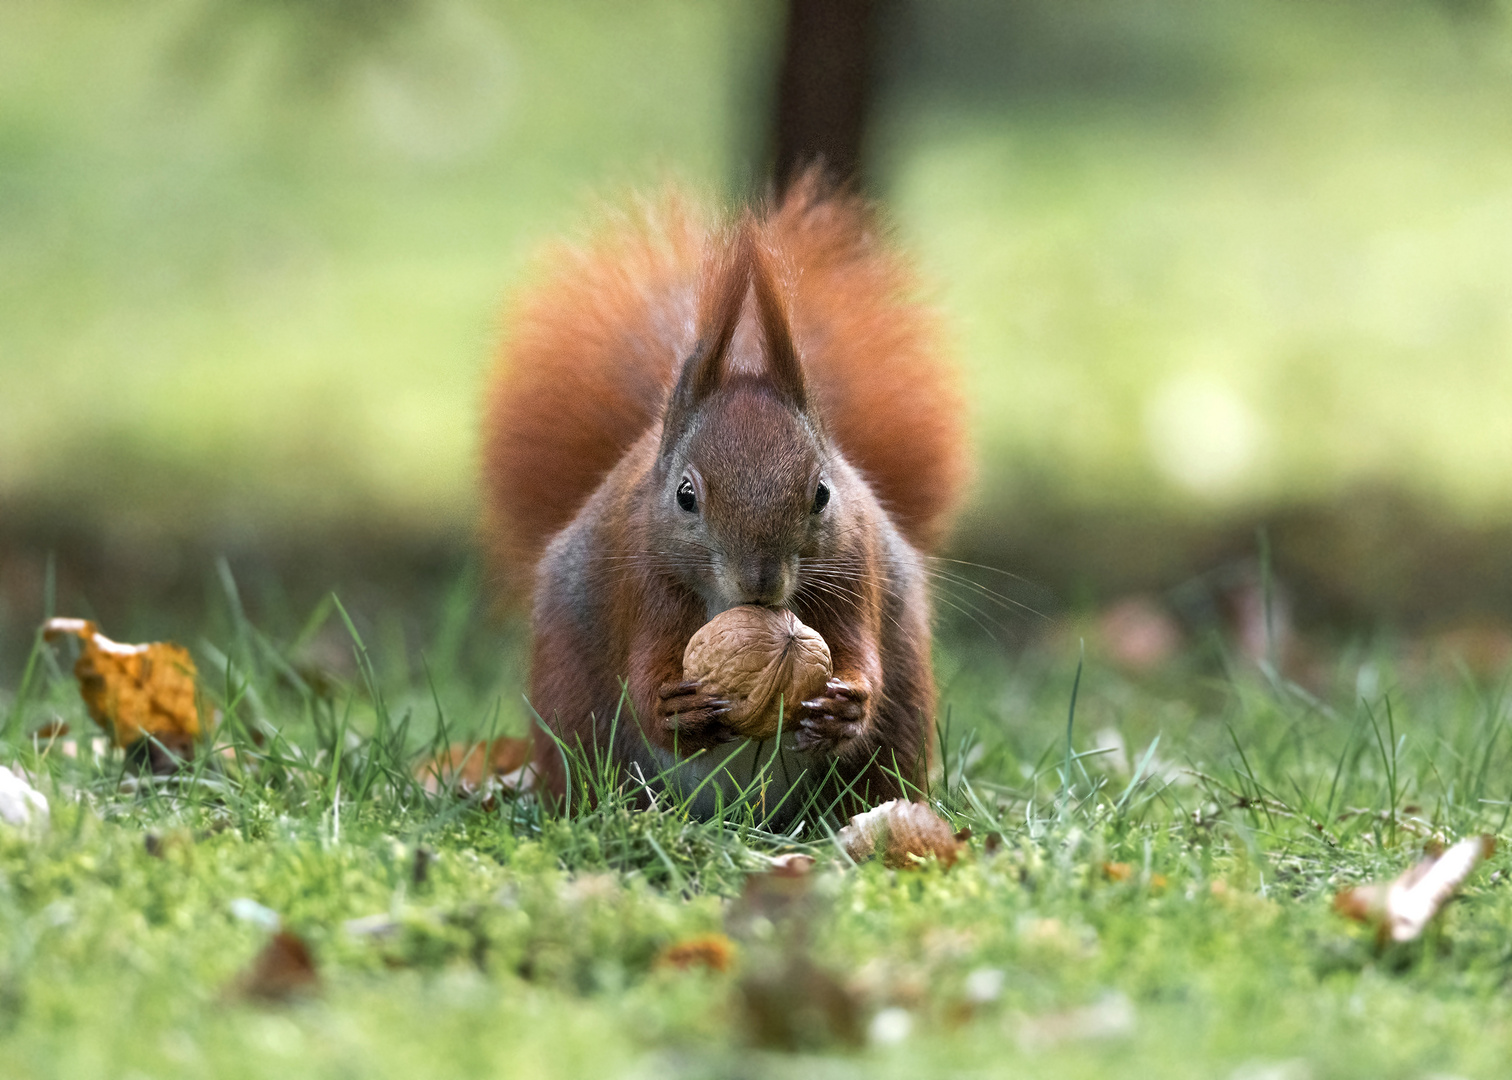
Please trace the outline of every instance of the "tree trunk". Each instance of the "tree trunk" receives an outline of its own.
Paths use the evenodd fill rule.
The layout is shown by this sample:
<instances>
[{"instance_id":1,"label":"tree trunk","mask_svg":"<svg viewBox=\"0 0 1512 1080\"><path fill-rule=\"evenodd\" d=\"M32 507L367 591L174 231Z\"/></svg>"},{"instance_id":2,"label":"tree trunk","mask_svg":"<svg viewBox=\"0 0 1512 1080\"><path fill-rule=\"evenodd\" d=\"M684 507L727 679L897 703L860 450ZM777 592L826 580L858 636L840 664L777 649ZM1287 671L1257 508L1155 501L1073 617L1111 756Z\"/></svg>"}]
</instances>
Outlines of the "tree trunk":
<instances>
[{"instance_id":1,"label":"tree trunk","mask_svg":"<svg viewBox=\"0 0 1512 1080\"><path fill-rule=\"evenodd\" d=\"M864 180L862 154L865 123L870 103L873 53L880 0L789 0L782 67L778 85L773 176L780 192L806 167L818 162L837 183L861 185Z\"/></svg>"}]
</instances>

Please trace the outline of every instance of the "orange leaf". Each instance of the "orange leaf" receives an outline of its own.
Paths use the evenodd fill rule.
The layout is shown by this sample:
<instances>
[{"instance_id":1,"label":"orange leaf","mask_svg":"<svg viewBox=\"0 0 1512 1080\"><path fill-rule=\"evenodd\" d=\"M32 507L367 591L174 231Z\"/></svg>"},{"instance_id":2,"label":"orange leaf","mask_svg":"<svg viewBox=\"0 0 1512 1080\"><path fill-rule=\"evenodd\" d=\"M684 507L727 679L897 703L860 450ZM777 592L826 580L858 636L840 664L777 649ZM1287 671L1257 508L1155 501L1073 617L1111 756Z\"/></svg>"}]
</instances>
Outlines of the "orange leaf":
<instances>
[{"instance_id":1,"label":"orange leaf","mask_svg":"<svg viewBox=\"0 0 1512 1080\"><path fill-rule=\"evenodd\" d=\"M469 796L484 788L493 780L501 788L516 791L531 791L534 777L529 765L534 745L529 738L502 737L489 742L455 743L438 755L421 763L414 772L432 795L446 788L455 788L460 795Z\"/></svg>"},{"instance_id":2,"label":"orange leaf","mask_svg":"<svg viewBox=\"0 0 1512 1080\"><path fill-rule=\"evenodd\" d=\"M112 641L99 632L92 621L54 617L44 627L44 639L51 641L66 635L75 635L84 643L74 669L89 715L110 734L118 747L129 747L149 734L175 753L187 754L200 732L199 712L196 700L195 665L186 649L171 643L128 645Z\"/></svg>"},{"instance_id":3,"label":"orange leaf","mask_svg":"<svg viewBox=\"0 0 1512 1080\"><path fill-rule=\"evenodd\" d=\"M735 949L729 938L722 934L712 933L697 936L676 942L667 947L657 959L657 966L688 970L696 966L719 972L728 971L734 965Z\"/></svg>"}]
</instances>

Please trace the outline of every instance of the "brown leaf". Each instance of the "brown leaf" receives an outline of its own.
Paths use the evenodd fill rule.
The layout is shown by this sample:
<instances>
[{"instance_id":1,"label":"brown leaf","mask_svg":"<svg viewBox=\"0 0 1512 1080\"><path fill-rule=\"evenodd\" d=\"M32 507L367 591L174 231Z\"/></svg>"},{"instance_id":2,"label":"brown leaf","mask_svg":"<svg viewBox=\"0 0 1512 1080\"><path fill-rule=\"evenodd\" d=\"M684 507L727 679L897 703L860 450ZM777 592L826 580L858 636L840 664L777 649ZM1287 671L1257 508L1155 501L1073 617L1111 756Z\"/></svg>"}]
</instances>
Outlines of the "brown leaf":
<instances>
[{"instance_id":1,"label":"brown leaf","mask_svg":"<svg viewBox=\"0 0 1512 1080\"><path fill-rule=\"evenodd\" d=\"M489 742L482 741L452 744L447 750L421 763L414 772L429 793L435 794L453 788L460 796L469 797L492 786L505 791L522 792L532 790L535 774L529 763L533 752L533 741L527 738L501 737Z\"/></svg>"},{"instance_id":2,"label":"brown leaf","mask_svg":"<svg viewBox=\"0 0 1512 1080\"><path fill-rule=\"evenodd\" d=\"M739 993L748 1041L759 1047L790 1051L812 1049L834 1044L858 1046L864 1041L861 1004L856 994L832 974L801 953L789 953L780 963L752 973L740 982Z\"/></svg>"},{"instance_id":3,"label":"brown leaf","mask_svg":"<svg viewBox=\"0 0 1512 1080\"><path fill-rule=\"evenodd\" d=\"M735 945L724 934L710 933L681 940L673 943L661 952L656 961L656 967L668 967L685 971L695 967L700 967L719 972L729 971L733 966L735 959Z\"/></svg>"},{"instance_id":4,"label":"brown leaf","mask_svg":"<svg viewBox=\"0 0 1512 1080\"><path fill-rule=\"evenodd\" d=\"M1495 839L1487 834L1463 840L1437 855L1424 859L1388 884L1373 883L1339 891L1332 905L1340 914L1375 927L1378 945L1411 941L1419 936L1448 899L1452 897L1477 866L1495 851Z\"/></svg>"},{"instance_id":5,"label":"brown leaf","mask_svg":"<svg viewBox=\"0 0 1512 1080\"><path fill-rule=\"evenodd\" d=\"M34 738L45 740L60 738L70 733L70 726L60 719L55 719L40 726L33 734Z\"/></svg>"},{"instance_id":6,"label":"brown leaf","mask_svg":"<svg viewBox=\"0 0 1512 1080\"><path fill-rule=\"evenodd\" d=\"M54 617L44 627L44 638L49 641L74 634L84 643L74 669L88 713L122 747L131 747L149 735L175 754L188 757L200 732L200 719L196 696L196 668L186 649L171 643L127 645L112 641L99 632L92 621Z\"/></svg>"},{"instance_id":7,"label":"brown leaf","mask_svg":"<svg viewBox=\"0 0 1512 1080\"><path fill-rule=\"evenodd\" d=\"M848 855L858 862L880 853L886 865L896 868L910 868L920 865L932 854L946 867L954 864L963 845L956 837L948 823L926 804L897 800L891 800L872 809L854 816L838 835L839 842Z\"/></svg>"},{"instance_id":8,"label":"brown leaf","mask_svg":"<svg viewBox=\"0 0 1512 1080\"><path fill-rule=\"evenodd\" d=\"M741 896L730 905L726 913L726 927L736 939L747 942L757 940L776 927L782 938L790 944L799 944L807 940L809 928L816 924L822 901L813 888L813 876L808 873L793 873L790 869L775 867L770 872L748 874Z\"/></svg>"},{"instance_id":9,"label":"brown leaf","mask_svg":"<svg viewBox=\"0 0 1512 1080\"><path fill-rule=\"evenodd\" d=\"M286 1001L300 994L317 989L319 978L312 955L306 942L296 934L285 930L274 935L246 972L237 980L235 987L243 996L268 1001Z\"/></svg>"},{"instance_id":10,"label":"brown leaf","mask_svg":"<svg viewBox=\"0 0 1512 1080\"><path fill-rule=\"evenodd\" d=\"M771 873L776 876L793 878L805 876L810 873L815 863L814 857L805 853L793 852L771 857Z\"/></svg>"},{"instance_id":11,"label":"brown leaf","mask_svg":"<svg viewBox=\"0 0 1512 1080\"><path fill-rule=\"evenodd\" d=\"M1133 866L1126 862L1103 862L1102 867L1103 874L1109 881L1118 882L1128 881L1133 875Z\"/></svg>"}]
</instances>

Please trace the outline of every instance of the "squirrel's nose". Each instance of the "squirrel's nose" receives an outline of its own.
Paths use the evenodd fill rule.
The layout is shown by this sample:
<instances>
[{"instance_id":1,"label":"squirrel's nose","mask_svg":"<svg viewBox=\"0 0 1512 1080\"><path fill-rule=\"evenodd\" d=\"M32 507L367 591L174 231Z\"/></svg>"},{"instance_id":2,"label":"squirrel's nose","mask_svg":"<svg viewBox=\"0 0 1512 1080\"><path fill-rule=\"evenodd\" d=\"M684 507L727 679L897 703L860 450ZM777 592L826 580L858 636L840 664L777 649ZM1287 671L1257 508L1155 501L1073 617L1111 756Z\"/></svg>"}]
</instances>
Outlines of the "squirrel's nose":
<instances>
[{"instance_id":1,"label":"squirrel's nose","mask_svg":"<svg viewBox=\"0 0 1512 1080\"><path fill-rule=\"evenodd\" d=\"M744 603L780 606L787 598L786 576L781 560L773 558L760 558L747 561L742 567L738 579Z\"/></svg>"}]
</instances>

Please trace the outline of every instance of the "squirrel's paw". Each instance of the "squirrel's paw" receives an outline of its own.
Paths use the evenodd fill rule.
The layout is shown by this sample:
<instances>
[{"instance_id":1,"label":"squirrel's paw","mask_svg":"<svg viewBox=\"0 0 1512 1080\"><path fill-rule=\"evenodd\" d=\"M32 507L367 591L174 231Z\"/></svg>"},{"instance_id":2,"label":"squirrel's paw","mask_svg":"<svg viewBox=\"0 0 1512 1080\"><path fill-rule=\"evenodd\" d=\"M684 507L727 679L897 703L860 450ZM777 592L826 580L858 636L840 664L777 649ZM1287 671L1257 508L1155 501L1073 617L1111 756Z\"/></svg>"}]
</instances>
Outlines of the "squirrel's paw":
<instances>
[{"instance_id":1,"label":"squirrel's paw","mask_svg":"<svg viewBox=\"0 0 1512 1080\"><path fill-rule=\"evenodd\" d=\"M801 751L835 752L862 733L869 692L862 687L831 678L820 697L802 702L797 714L796 748Z\"/></svg>"},{"instance_id":2,"label":"squirrel's paw","mask_svg":"<svg viewBox=\"0 0 1512 1080\"><path fill-rule=\"evenodd\" d=\"M734 740L738 736L723 722L732 704L726 699L705 693L697 681L684 681L664 684L659 692L658 710L663 723L683 747L693 749Z\"/></svg>"}]
</instances>

